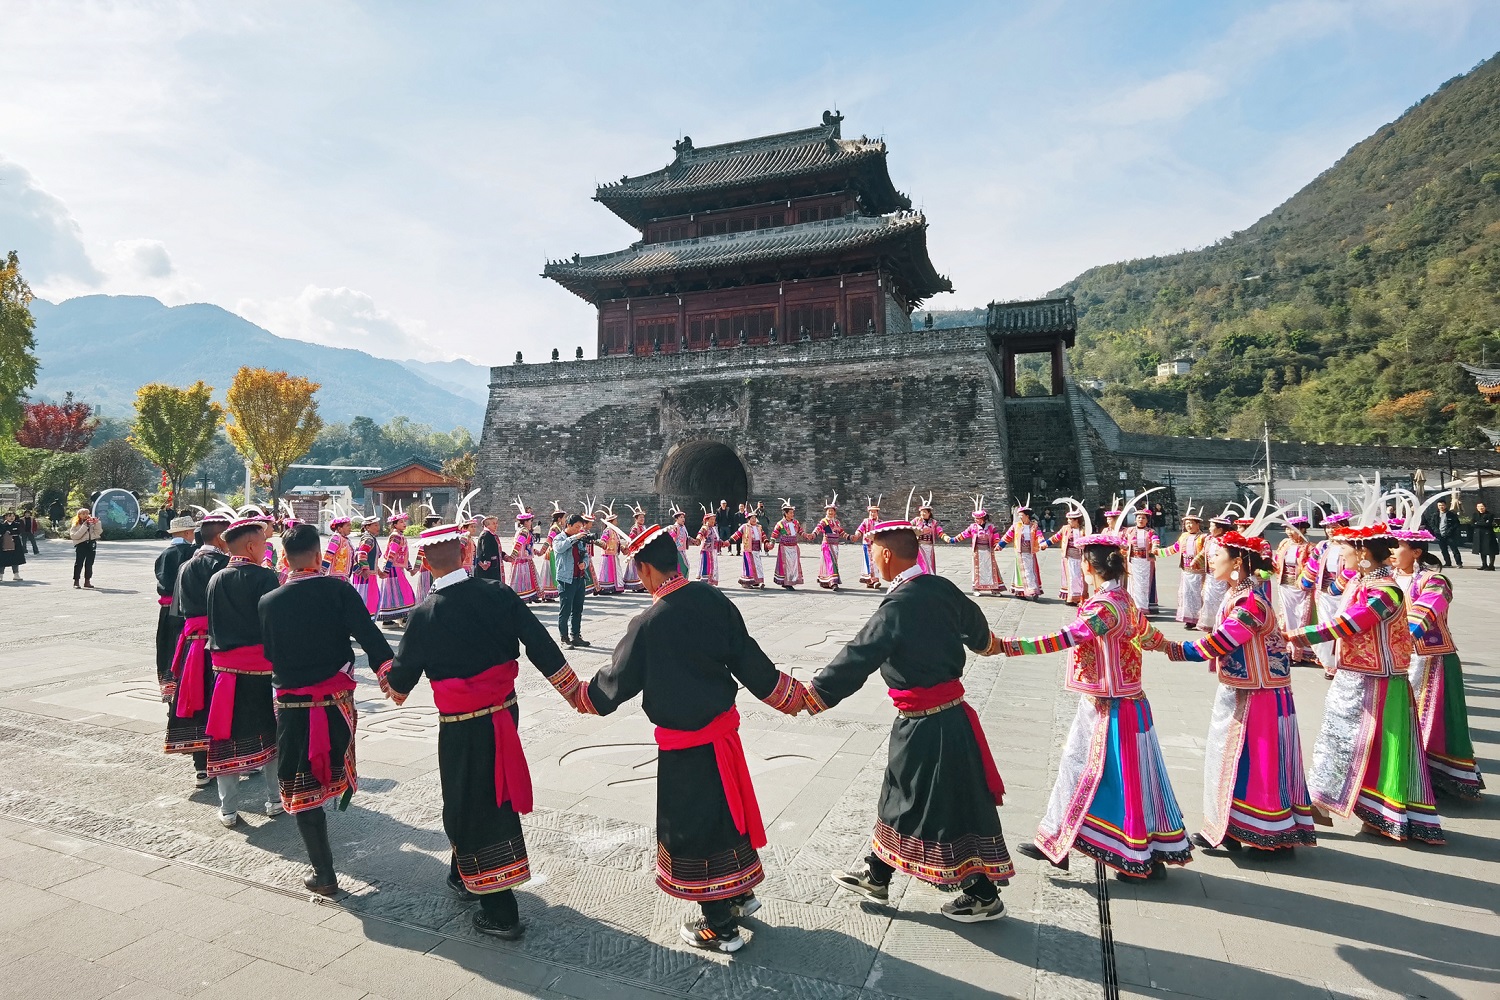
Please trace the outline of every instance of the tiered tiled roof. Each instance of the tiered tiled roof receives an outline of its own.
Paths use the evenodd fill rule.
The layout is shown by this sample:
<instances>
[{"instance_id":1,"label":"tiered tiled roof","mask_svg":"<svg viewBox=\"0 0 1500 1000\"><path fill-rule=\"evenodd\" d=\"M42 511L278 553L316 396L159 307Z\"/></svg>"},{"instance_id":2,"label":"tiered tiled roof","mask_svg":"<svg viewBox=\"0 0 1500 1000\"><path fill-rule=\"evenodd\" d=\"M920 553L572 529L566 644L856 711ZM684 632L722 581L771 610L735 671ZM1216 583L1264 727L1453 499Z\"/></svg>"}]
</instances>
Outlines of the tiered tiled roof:
<instances>
[{"instance_id":1,"label":"tiered tiled roof","mask_svg":"<svg viewBox=\"0 0 1500 1000\"><path fill-rule=\"evenodd\" d=\"M920 213L906 211L880 216L858 216L665 243L639 243L624 251L547 263L543 273L589 301L596 301L599 286L653 275L671 279L715 269L800 261L860 251L893 258L909 300L914 302L953 288L949 280L936 272L927 255L925 243L926 220Z\"/></svg>"},{"instance_id":2,"label":"tiered tiled roof","mask_svg":"<svg viewBox=\"0 0 1500 1000\"><path fill-rule=\"evenodd\" d=\"M862 193L866 211L880 214L910 207L910 199L893 188L886 166L886 145L871 139L844 140L839 132L842 116L825 112L821 126L696 149L688 137L676 143L676 159L662 170L599 186L595 199L638 228L653 219L722 207L724 197L742 189L750 191L781 183L832 191L854 186ZM757 199L747 195L742 201L747 203Z\"/></svg>"}]
</instances>

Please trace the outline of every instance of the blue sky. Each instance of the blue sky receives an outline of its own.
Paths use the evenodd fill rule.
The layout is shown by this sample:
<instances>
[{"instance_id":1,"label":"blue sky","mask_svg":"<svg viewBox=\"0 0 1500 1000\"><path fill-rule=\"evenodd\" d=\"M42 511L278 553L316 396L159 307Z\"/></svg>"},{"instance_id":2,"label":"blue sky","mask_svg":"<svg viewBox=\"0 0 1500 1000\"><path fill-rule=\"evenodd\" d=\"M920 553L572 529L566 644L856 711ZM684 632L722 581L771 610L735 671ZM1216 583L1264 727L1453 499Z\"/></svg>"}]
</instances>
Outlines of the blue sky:
<instances>
[{"instance_id":1,"label":"blue sky","mask_svg":"<svg viewBox=\"0 0 1500 1000\"><path fill-rule=\"evenodd\" d=\"M17 248L36 291L51 299L102 291L222 304L281 334L396 357L467 357L486 364L593 342L592 307L537 275L547 258L623 248L634 232L590 199L596 182L662 167L682 133L701 145L809 125L837 105L847 135L884 135L894 179L928 215L931 257L957 288L931 306L957 308L1046 293L1092 265L1203 245L1253 222L1428 92L1500 50L1500 3L1495 0L1288 0L1284 2L710 3L124 3L6 0L0 37L0 250Z\"/></svg>"}]
</instances>

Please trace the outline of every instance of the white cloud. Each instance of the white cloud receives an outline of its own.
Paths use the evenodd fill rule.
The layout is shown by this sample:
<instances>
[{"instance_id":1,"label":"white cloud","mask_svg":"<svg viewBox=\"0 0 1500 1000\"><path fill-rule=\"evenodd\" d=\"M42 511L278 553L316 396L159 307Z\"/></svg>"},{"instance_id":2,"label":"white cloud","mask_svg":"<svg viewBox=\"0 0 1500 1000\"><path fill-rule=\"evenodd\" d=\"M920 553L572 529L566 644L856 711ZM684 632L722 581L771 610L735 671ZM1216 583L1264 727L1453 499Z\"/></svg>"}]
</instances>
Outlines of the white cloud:
<instances>
[{"instance_id":1,"label":"white cloud","mask_svg":"<svg viewBox=\"0 0 1500 1000\"><path fill-rule=\"evenodd\" d=\"M347 287L327 288L308 285L297 297L260 302L241 299L236 308L240 314L281 336L328 346L359 349L379 357L425 360L445 360L448 356L435 349L426 336L425 323L397 315L379 306L369 294Z\"/></svg>"},{"instance_id":2,"label":"white cloud","mask_svg":"<svg viewBox=\"0 0 1500 1000\"><path fill-rule=\"evenodd\" d=\"M158 280L170 278L175 272L175 266L164 244L160 240L146 239L119 240L113 245L115 267L111 269L117 278L132 279L151 279Z\"/></svg>"},{"instance_id":3,"label":"white cloud","mask_svg":"<svg viewBox=\"0 0 1500 1000\"><path fill-rule=\"evenodd\" d=\"M1134 87L1104 102L1097 110L1094 117L1110 124L1125 126L1180 119L1222 95L1226 89L1224 81L1200 70L1184 70L1170 73Z\"/></svg>"},{"instance_id":4,"label":"white cloud","mask_svg":"<svg viewBox=\"0 0 1500 1000\"><path fill-rule=\"evenodd\" d=\"M41 289L56 285L97 286L103 277L90 258L84 243L80 226L62 201L42 188L24 167L0 158L0 238L5 244L0 251L16 250L19 254L24 274L34 287Z\"/></svg>"}]
</instances>

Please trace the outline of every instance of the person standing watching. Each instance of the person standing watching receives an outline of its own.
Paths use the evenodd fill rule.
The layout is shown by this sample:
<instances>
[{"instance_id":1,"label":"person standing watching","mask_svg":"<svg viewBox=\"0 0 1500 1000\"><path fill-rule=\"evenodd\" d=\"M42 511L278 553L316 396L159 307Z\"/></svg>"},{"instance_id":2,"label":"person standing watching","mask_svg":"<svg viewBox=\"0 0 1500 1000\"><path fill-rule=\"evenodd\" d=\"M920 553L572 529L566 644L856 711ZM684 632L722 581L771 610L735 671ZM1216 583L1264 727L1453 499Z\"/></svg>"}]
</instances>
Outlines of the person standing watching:
<instances>
[{"instance_id":1,"label":"person standing watching","mask_svg":"<svg viewBox=\"0 0 1500 1000\"><path fill-rule=\"evenodd\" d=\"M33 508L29 505L21 509L19 518L23 542L29 544L33 554L39 555L39 549L36 536L41 532L41 524Z\"/></svg>"},{"instance_id":2,"label":"person standing watching","mask_svg":"<svg viewBox=\"0 0 1500 1000\"><path fill-rule=\"evenodd\" d=\"M62 530L65 513L62 499L54 499L48 509L48 516L53 530Z\"/></svg>"},{"instance_id":3,"label":"person standing watching","mask_svg":"<svg viewBox=\"0 0 1500 1000\"><path fill-rule=\"evenodd\" d=\"M70 539L75 547L75 560L73 572L73 584L76 589L80 587L80 575L82 575L82 589L94 589L91 580L98 540L102 538L102 525L98 519L92 516L87 508L80 508L75 515L70 531Z\"/></svg>"},{"instance_id":4,"label":"person standing watching","mask_svg":"<svg viewBox=\"0 0 1500 1000\"><path fill-rule=\"evenodd\" d=\"M563 533L557 536L553 543L559 592L559 610L558 625L562 643L570 647L587 647L592 644L581 636L581 619L587 582L586 568L588 543L599 540L600 534L592 530L593 520L579 513L568 517Z\"/></svg>"},{"instance_id":5,"label":"person standing watching","mask_svg":"<svg viewBox=\"0 0 1500 1000\"><path fill-rule=\"evenodd\" d=\"M1437 506L1436 529L1434 533L1438 539L1444 566L1462 568L1462 562L1460 545L1461 541L1461 526L1457 512L1449 509L1447 501L1438 501Z\"/></svg>"},{"instance_id":6,"label":"person standing watching","mask_svg":"<svg viewBox=\"0 0 1500 1000\"><path fill-rule=\"evenodd\" d=\"M1495 519L1482 501L1475 504L1475 514L1470 526L1474 553L1480 558L1480 569L1486 571L1494 571L1497 546Z\"/></svg>"},{"instance_id":7,"label":"person standing watching","mask_svg":"<svg viewBox=\"0 0 1500 1000\"><path fill-rule=\"evenodd\" d=\"M505 583L505 566L502 547L498 535L498 518L492 515L486 515L483 519L483 529L477 540L473 575L477 578Z\"/></svg>"},{"instance_id":8,"label":"person standing watching","mask_svg":"<svg viewBox=\"0 0 1500 1000\"><path fill-rule=\"evenodd\" d=\"M15 510L6 510L0 517L0 579L3 579L4 570L10 567L15 581L20 581L19 568L26 560L21 523L17 518Z\"/></svg>"}]
</instances>

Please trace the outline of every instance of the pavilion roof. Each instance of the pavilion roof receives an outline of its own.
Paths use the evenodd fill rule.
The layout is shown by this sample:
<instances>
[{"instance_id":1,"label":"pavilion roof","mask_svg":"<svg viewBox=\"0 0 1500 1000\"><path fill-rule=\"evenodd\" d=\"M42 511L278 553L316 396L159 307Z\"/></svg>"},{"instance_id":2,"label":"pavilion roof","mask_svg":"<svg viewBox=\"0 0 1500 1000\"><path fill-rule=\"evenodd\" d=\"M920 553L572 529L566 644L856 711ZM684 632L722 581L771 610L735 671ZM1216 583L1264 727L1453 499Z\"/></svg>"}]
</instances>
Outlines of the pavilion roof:
<instances>
[{"instance_id":1,"label":"pavilion roof","mask_svg":"<svg viewBox=\"0 0 1500 1000\"><path fill-rule=\"evenodd\" d=\"M880 140L840 138L842 116L825 112L821 126L699 148L693 146L690 136L675 143L676 159L660 170L599 186L594 198L637 228L656 218L720 206L704 204L704 197L781 182L828 178L827 191L856 185L864 195L867 209L877 213L909 208L911 200L894 189L886 169L886 145ZM748 196L737 200L753 203L756 199Z\"/></svg>"},{"instance_id":2,"label":"pavilion roof","mask_svg":"<svg viewBox=\"0 0 1500 1000\"><path fill-rule=\"evenodd\" d=\"M952 288L950 280L936 272L927 254L925 244L926 218L919 212L904 211L882 216L857 216L663 243L639 243L621 252L549 262L542 273L589 301L597 301L596 292L601 286L654 277L670 279L716 269L798 262L818 257L862 252L895 258L909 299L915 301Z\"/></svg>"}]
</instances>

